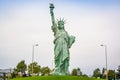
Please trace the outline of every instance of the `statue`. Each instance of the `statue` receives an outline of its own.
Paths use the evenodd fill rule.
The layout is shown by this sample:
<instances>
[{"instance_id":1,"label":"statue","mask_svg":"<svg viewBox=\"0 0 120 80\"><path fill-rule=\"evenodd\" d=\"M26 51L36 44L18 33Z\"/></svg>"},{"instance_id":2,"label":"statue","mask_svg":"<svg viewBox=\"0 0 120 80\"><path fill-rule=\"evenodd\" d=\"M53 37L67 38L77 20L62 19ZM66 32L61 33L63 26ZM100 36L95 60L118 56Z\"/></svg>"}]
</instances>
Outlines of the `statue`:
<instances>
[{"instance_id":1,"label":"statue","mask_svg":"<svg viewBox=\"0 0 120 80\"><path fill-rule=\"evenodd\" d=\"M53 74L56 75L69 75L69 70L68 72L69 65L69 61L70 57L69 48L71 47L75 40L75 37L73 36L69 36L64 27L64 23L65 23L63 19L58 20L58 23L55 22L54 14L53 9L54 9L54 5L52 4L51 3L49 8L50 8L51 19L52 21L52 30L54 33L54 38L55 36L54 42L55 46L54 49L54 53L55 57L54 55L55 61L55 69Z\"/></svg>"}]
</instances>

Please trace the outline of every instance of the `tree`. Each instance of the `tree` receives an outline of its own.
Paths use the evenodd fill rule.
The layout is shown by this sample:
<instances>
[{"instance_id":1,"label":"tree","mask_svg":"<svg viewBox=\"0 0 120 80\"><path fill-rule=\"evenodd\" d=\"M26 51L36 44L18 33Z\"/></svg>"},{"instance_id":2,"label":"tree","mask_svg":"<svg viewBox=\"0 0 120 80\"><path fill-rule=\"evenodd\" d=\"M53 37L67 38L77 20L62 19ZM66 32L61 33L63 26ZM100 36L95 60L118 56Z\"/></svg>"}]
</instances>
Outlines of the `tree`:
<instances>
[{"instance_id":1,"label":"tree","mask_svg":"<svg viewBox=\"0 0 120 80\"><path fill-rule=\"evenodd\" d=\"M50 75L50 71L51 71L49 67L48 66L46 67L42 67L40 72L41 72L42 77L43 76L46 75Z\"/></svg>"},{"instance_id":2,"label":"tree","mask_svg":"<svg viewBox=\"0 0 120 80\"><path fill-rule=\"evenodd\" d=\"M120 67L119 65L117 70L120 75Z\"/></svg>"},{"instance_id":3,"label":"tree","mask_svg":"<svg viewBox=\"0 0 120 80\"><path fill-rule=\"evenodd\" d=\"M32 62L34 63L30 63L30 65L28 65L28 73L31 74L32 74L32 65L33 67L33 73L38 74L39 76L41 66L37 64L39 63L36 62Z\"/></svg>"},{"instance_id":4,"label":"tree","mask_svg":"<svg viewBox=\"0 0 120 80\"><path fill-rule=\"evenodd\" d=\"M15 68L17 72L21 72L24 73L27 69L27 65L25 64L25 60L20 61L17 65L16 68Z\"/></svg>"},{"instance_id":5,"label":"tree","mask_svg":"<svg viewBox=\"0 0 120 80\"><path fill-rule=\"evenodd\" d=\"M118 66L117 73L116 74L116 78L119 79L120 79L120 66Z\"/></svg>"},{"instance_id":6,"label":"tree","mask_svg":"<svg viewBox=\"0 0 120 80\"><path fill-rule=\"evenodd\" d=\"M84 77L88 77L88 75L86 74L81 75Z\"/></svg>"},{"instance_id":7,"label":"tree","mask_svg":"<svg viewBox=\"0 0 120 80\"><path fill-rule=\"evenodd\" d=\"M109 70L108 73L108 79L111 80L115 79L115 71L113 70Z\"/></svg>"},{"instance_id":8,"label":"tree","mask_svg":"<svg viewBox=\"0 0 120 80\"><path fill-rule=\"evenodd\" d=\"M77 68L77 74L78 76L82 75L81 69L79 68Z\"/></svg>"},{"instance_id":9,"label":"tree","mask_svg":"<svg viewBox=\"0 0 120 80\"><path fill-rule=\"evenodd\" d=\"M101 77L101 73L99 68L98 68L96 69L95 69L93 73L93 77L97 78L100 77Z\"/></svg>"},{"instance_id":10,"label":"tree","mask_svg":"<svg viewBox=\"0 0 120 80\"><path fill-rule=\"evenodd\" d=\"M81 69L78 67L79 68L75 68L72 70L72 74L70 75L77 76L81 76L82 74Z\"/></svg>"},{"instance_id":11,"label":"tree","mask_svg":"<svg viewBox=\"0 0 120 80\"><path fill-rule=\"evenodd\" d=\"M72 75L75 76L77 76L77 69L73 69L72 71Z\"/></svg>"},{"instance_id":12,"label":"tree","mask_svg":"<svg viewBox=\"0 0 120 80\"><path fill-rule=\"evenodd\" d=\"M105 79L106 77L105 73L106 69L104 67L102 70L101 78Z\"/></svg>"}]
</instances>

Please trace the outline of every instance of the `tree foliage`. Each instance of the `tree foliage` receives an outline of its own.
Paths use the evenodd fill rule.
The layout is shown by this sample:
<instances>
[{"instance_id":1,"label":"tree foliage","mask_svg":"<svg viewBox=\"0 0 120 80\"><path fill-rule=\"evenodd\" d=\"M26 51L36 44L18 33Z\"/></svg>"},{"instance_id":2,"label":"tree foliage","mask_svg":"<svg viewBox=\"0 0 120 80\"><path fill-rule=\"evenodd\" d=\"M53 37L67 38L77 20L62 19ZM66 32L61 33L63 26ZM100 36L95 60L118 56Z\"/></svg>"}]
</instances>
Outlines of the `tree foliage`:
<instances>
[{"instance_id":1,"label":"tree foliage","mask_svg":"<svg viewBox=\"0 0 120 80\"><path fill-rule=\"evenodd\" d=\"M31 62L29 66L28 64L28 73L31 74L32 74L32 65L33 67L33 73L38 74L40 73L40 69L41 67L40 64L39 66L37 62L33 62L32 64Z\"/></svg>"},{"instance_id":2,"label":"tree foliage","mask_svg":"<svg viewBox=\"0 0 120 80\"><path fill-rule=\"evenodd\" d=\"M75 76L77 76L77 69L73 69L72 71L72 75Z\"/></svg>"},{"instance_id":3,"label":"tree foliage","mask_svg":"<svg viewBox=\"0 0 120 80\"><path fill-rule=\"evenodd\" d=\"M120 67L119 65L117 70L120 75Z\"/></svg>"},{"instance_id":4,"label":"tree foliage","mask_svg":"<svg viewBox=\"0 0 120 80\"><path fill-rule=\"evenodd\" d=\"M42 76L46 75L50 75L51 70L50 69L49 67L42 67L40 71Z\"/></svg>"},{"instance_id":5,"label":"tree foliage","mask_svg":"<svg viewBox=\"0 0 120 80\"><path fill-rule=\"evenodd\" d=\"M108 72L108 76L109 80L111 80L115 78L115 71L113 70L109 70Z\"/></svg>"},{"instance_id":6,"label":"tree foliage","mask_svg":"<svg viewBox=\"0 0 120 80\"><path fill-rule=\"evenodd\" d=\"M72 71L72 74L71 75L77 76L81 76L82 74L82 72L80 68L78 66L77 70L75 67Z\"/></svg>"},{"instance_id":7,"label":"tree foliage","mask_svg":"<svg viewBox=\"0 0 120 80\"><path fill-rule=\"evenodd\" d=\"M82 72L80 68L77 68L77 74L78 76L82 75Z\"/></svg>"},{"instance_id":8,"label":"tree foliage","mask_svg":"<svg viewBox=\"0 0 120 80\"><path fill-rule=\"evenodd\" d=\"M119 79L120 79L120 66L118 66L117 73L116 74L116 78Z\"/></svg>"},{"instance_id":9,"label":"tree foliage","mask_svg":"<svg viewBox=\"0 0 120 80\"><path fill-rule=\"evenodd\" d=\"M104 67L102 70L101 78L105 79L106 78L106 74L105 73L106 69Z\"/></svg>"},{"instance_id":10,"label":"tree foliage","mask_svg":"<svg viewBox=\"0 0 120 80\"><path fill-rule=\"evenodd\" d=\"M20 61L17 65L16 68L15 68L17 72L21 72L24 73L27 69L27 65L25 64L25 60Z\"/></svg>"},{"instance_id":11,"label":"tree foliage","mask_svg":"<svg viewBox=\"0 0 120 80\"><path fill-rule=\"evenodd\" d=\"M95 69L93 73L93 77L97 78L100 77L101 77L101 73L99 68L98 68L96 69Z\"/></svg>"},{"instance_id":12,"label":"tree foliage","mask_svg":"<svg viewBox=\"0 0 120 80\"><path fill-rule=\"evenodd\" d=\"M104 67L102 70L102 75L99 68L98 68L96 69L95 69L93 73L93 77L98 78L99 77L100 78L104 78L105 80L106 76L106 69ZM108 79L110 80L115 79L115 70L108 70L108 74L107 72L108 76Z\"/></svg>"}]
</instances>

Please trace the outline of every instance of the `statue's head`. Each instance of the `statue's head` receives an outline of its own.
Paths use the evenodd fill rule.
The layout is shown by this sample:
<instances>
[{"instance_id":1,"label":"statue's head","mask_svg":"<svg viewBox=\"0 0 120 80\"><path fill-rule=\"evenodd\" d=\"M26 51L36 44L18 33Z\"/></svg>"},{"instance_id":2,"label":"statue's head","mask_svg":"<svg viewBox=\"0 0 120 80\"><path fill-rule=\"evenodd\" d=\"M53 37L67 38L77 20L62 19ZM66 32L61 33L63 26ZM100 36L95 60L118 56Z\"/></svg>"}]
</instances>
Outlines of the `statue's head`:
<instances>
[{"instance_id":1,"label":"statue's head","mask_svg":"<svg viewBox=\"0 0 120 80\"><path fill-rule=\"evenodd\" d=\"M65 21L63 19L61 20L62 19L58 20L58 28L60 29L64 29L64 27Z\"/></svg>"}]
</instances>

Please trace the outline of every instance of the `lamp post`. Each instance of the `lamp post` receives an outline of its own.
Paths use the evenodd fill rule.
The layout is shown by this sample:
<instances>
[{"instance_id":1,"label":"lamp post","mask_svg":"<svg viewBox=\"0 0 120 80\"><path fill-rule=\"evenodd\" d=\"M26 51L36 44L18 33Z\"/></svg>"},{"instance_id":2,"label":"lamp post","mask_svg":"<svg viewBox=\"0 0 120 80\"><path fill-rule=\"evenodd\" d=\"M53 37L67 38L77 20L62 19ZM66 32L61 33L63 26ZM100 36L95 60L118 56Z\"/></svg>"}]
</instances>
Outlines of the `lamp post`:
<instances>
[{"instance_id":1,"label":"lamp post","mask_svg":"<svg viewBox=\"0 0 120 80\"><path fill-rule=\"evenodd\" d=\"M37 46L38 46L38 44L34 44L33 46L32 44L32 75L33 77L33 73L34 69L33 70L34 64L33 66L34 58L34 47Z\"/></svg>"},{"instance_id":2,"label":"lamp post","mask_svg":"<svg viewBox=\"0 0 120 80\"><path fill-rule=\"evenodd\" d=\"M101 47L102 45L105 49L105 54L106 66L106 80L108 80L108 71L107 58L107 45L105 45L101 44Z\"/></svg>"}]
</instances>

